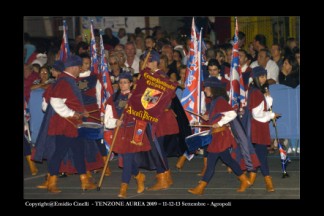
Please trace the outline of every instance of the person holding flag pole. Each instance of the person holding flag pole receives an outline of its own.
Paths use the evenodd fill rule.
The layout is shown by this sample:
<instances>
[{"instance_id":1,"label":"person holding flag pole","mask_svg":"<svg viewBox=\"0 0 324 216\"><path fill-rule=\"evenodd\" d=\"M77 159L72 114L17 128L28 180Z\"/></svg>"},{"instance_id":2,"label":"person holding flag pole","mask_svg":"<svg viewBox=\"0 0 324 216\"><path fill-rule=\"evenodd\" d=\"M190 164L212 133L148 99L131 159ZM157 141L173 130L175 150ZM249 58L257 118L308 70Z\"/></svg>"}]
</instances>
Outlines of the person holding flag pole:
<instances>
[{"instance_id":1,"label":"person holding flag pole","mask_svg":"<svg viewBox=\"0 0 324 216\"><path fill-rule=\"evenodd\" d=\"M253 80L250 86L248 93L248 103L247 108L244 112L250 113L251 118L250 121L251 128L247 127L246 130L250 130L251 136L251 140L258 158L260 162L260 168L261 172L264 177L267 191L271 192L275 191L269 171L268 163L267 158L267 145L270 145L270 130L268 122L272 119L275 119L281 116L281 115L268 110L272 105L273 100L268 91L267 72L263 67L259 66L252 69L252 76ZM252 186L256 178L256 174L257 170L256 169L250 172L250 182Z\"/></svg>"},{"instance_id":2,"label":"person holding flag pole","mask_svg":"<svg viewBox=\"0 0 324 216\"><path fill-rule=\"evenodd\" d=\"M128 136L127 136L125 141L126 129L129 134L133 135L134 129L134 123L132 119L128 119L124 122L124 111L128 106L128 102L131 96L130 89L132 85L132 78L131 74L126 74L125 72L121 74L121 78L119 81L119 85L120 89L110 97L105 104L101 108L105 107L104 120L105 129L106 128L114 129L113 136L107 136L107 141L111 143L109 152L107 158L110 158L116 142L117 137L119 137L119 140L125 140L116 144L118 153L122 154L124 167L122 177L122 181L118 197L123 198L127 198L127 191L129 182L132 174L134 175L138 185L137 193L141 193L144 191L145 187L144 188L145 175L139 172L135 160L135 152L146 151L150 149L150 145L147 145L147 136L144 136L145 133L143 133L144 147L137 145L130 145L131 141ZM97 190L100 191L104 175L103 171L97 186ZM147 56L142 66L142 70L144 69L147 63L151 51L149 51ZM104 171L108 166L109 160L105 160ZM120 127L122 131L121 133L119 133ZM134 85L133 91L136 87ZM132 125L126 126L130 123Z\"/></svg>"},{"instance_id":3,"label":"person holding flag pole","mask_svg":"<svg viewBox=\"0 0 324 216\"><path fill-rule=\"evenodd\" d=\"M232 58L230 72L230 89L229 94L230 100L230 104L234 110L236 110L239 114L234 120L230 122L231 130L238 145L233 145L231 152L232 157L239 163L243 171L251 171L255 169L260 166L260 163L257 156L250 139L246 131L248 131L247 127L242 127L243 121L242 114L246 108L246 98L244 86L244 82L241 70L239 63L239 51L238 28L238 21L236 16L235 30L234 41L232 52ZM228 172L231 173L231 168L227 167ZM246 126L246 122L247 117L245 115L244 121Z\"/></svg>"},{"instance_id":4,"label":"person holding flag pole","mask_svg":"<svg viewBox=\"0 0 324 216\"><path fill-rule=\"evenodd\" d=\"M186 112L187 117L190 123L199 122L200 118L199 116L201 112L205 109L202 105L204 105L204 99L202 96L201 84L203 80L203 76L201 72L201 62L203 61L201 53L202 51L202 28L199 34L196 26L194 18L193 16L192 22L189 57L187 64L187 73L186 77L185 87L183 91L181 102L183 108ZM186 159L192 159L194 155L186 152L181 156L180 156L176 164L177 169L181 170L183 166ZM204 167L202 172L203 174L207 164L207 157L204 157ZM194 132L196 133L200 132L200 128L194 128ZM191 114L195 113L199 115Z\"/></svg>"},{"instance_id":5,"label":"person holding flag pole","mask_svg":"<svg viewBox=\"0 0 324 216\"><path fill-rule=\"evenodd\" d=\"M207 158L207 168L202 179L195 188L188 189L188 192L196 195L200 195L204 194L204 190L208 183L214 175L216 165L218 158L221 158L224 163L232 169L237 176L241 183L240 187L237 190L237 192L244 192L250 185L247 176L244 174L239 165L230 155L230 147L235 144L235 140L228 125L228 123L235 119L237 115L235 111L228 103L229 98L226 92L225 85L218 78L214 77L209 77L205 82L205 91L206 96L212 99L210 107L209 116L205 119L211 127L212 140L207 149L208 153Z\"/></svg>"},{"instance_id":6,"label":"person holding flag pole","mask_svg":"<svg viewBox=\"0 0 324 216\"><path fill-rule=\"evenodd\" d=\"M105 119L104 123L106 128L112 129L118 127L120 128L118 132L115 132L117 141L114 147L113 151L119 154L122 158L123 163L122 182L120 187L120 191L117 197L123 198L127 198L127 190L132 174L137 181L137 193L142 193L145 189L144 187L145 175L139 171L138 166L135 160L135 156L136 152L140 152L149 151L151 148L150 143L147 137L145 132L143 132L144 136L141 145L133 145L132 140L136 123L133 118L129 115L125 117L121 120L120 118L126 106L128 99L130 96L131 88L133 84L132 79L132 74L125 72L120 74L119 85L119 89L113 96L109 98L106 107Z\"/></svg>"}]
</instances>

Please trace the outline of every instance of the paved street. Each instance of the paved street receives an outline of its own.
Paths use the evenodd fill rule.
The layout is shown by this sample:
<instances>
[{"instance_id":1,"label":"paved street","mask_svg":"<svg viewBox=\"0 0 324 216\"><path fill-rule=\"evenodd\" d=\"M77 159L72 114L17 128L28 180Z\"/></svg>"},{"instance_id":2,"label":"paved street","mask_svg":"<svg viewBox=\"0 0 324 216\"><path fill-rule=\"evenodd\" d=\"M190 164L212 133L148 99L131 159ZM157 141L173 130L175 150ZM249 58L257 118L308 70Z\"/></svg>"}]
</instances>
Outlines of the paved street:
<instances>
[{"instance_id":1,"label":"paved street","mask_svg":"<svg viewBox=\"0 0 324 216\"><path fill-rule=\"evenodd\" d=\"M212 199L210 200L224 199L300 199L300 162L298 157L291 157L292 162L288 165L287 170L290 176L289 178L281 178L281 165L279 155L270 155L268 157L271 176L273 177L273 183L276 191L272 193L266 193L264 179L259 171L254 185L243 193L237 193L236 190L239 186L239 182L234 174L228 174L225 167L219 160L216 168L215 175L206 188L204 196L196 196L187 192L188 188L195 187L200 179L197 175L202 166L202 158L198 156L191 160L190 162L186 161L183 170L179 171L174 167L178 158L169 158L174 184L167 190L153 192L148 190L141 194L136 194L136 183L135 178L131 180L127 194L127 199L131 199L135 200L142 199L149 199L153 200L164 199ZM80 188L80 182L78 174L58 179L58 187L63 191L58 194L47 193L47 190L35 188L43 182L46 171L46 161L42 164L37 164L39 171L36 176L31 176L28 166L24 162L24 198L29 200L34 199L45 199L49 200L56 199L87 199L104 200L119 199L117 195L119 191L122 170L117 165L117 160L114 160L109 163L112 170L112 176L105 177L100 191L94 190L83 192ZM154 182L155 172L151 171L142 170L146 176L146 186L151 186ZM98 183L101 173L97 173L92 175Z\"/></svg>"}]
</instances>

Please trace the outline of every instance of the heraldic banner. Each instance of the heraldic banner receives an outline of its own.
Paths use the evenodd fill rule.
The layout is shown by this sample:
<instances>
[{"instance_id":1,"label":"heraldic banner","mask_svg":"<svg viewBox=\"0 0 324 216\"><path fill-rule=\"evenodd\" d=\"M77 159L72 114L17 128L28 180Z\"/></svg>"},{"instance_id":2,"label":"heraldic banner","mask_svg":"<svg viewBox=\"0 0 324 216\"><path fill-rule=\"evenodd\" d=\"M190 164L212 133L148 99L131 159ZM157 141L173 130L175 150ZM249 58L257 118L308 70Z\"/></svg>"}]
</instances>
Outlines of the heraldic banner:
<instances>
[{"instance_id":1,"label":"heraldic banner","mask_svg":"<svg viewBox=\"0 0 324 216\"><path fill-rule=\"evenodd\" d=\"M141 77L136 84L136 88L132 94L128 102L128 106L125 112L126 115L130 115L134 117L138 120L141 120L146 122L155 123L159 122L159 117L169 104L174 94L177 84L172 82L156 73L152 73L147 69L141 72Z\"/></svg>"}]
</instances>

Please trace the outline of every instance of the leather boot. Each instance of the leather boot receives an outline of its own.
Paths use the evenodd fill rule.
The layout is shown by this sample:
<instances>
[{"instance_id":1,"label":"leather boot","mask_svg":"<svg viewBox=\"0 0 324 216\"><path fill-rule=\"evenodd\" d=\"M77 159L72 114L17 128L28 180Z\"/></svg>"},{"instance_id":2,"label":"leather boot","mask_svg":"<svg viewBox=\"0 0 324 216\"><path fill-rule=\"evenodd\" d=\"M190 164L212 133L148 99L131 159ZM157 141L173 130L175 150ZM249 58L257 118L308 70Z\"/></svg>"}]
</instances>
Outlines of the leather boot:
<instances>
[{"instance_id":1,"label":"leather boot","mask_svg":"<svg viewBox=\"0 0 324 216\"><path fill-rule=\"evenodd\" d=\"M189 189L188 192L196 195L202 195L204 194L204 190L207 185L207 182L203 181L199 181L199 184L194 188Z\"/></svg>"},{"instance_id":2,"label":"leather boot","mask_svg":"<svg viewBox=\"0 0 324 216\"><path fill-rule=\"evenodd\" d=\"M133 177L137 180L137 193L141 193L143 192L145 188L144 183L146 178L144 174L140 172L139 172L137 176Z\"/></svg>"},{"instance_id":3,"label":"leather boot","mask_svg":"<svg viewBox=\"0 0 324 216\"><path fill-rule=\"evenodd\" d=\"M254 183L256 178L257 173L255 172L250 172L249 177L249 182L251 183L251 187Z\"/></svg>"},{"instance_id":4,"label":"leather boot","mask_svg":"<svg viewBox=\"0 0 324 216\"><path fill-rule=\"evenodd\" d=\"M246 175L244 174L240 175L242 176L238 176L239 181L240 179L241 184L239 188L238 187L237 192L243 192L251 185Z\"/></svg>"},{"instance_id":5,"label":"leather boot","mask_svg":"<svg viewBox=\"0 0 324 216\"><path fill-rule=\"evenodd\" d=\"M177 163L176 164L176 168L180 171L182 168L186 159L187 158L183 155L179 157Z\"/></svg>"},{"instance_id":6,"label":"leather boot","mask_svg":"<svg viewBox=\"0 0 324 216\"><path fill-rule=\"evenodd\" d=\"M147 188L148 191L153 191L167 189L171 186L168 183L167 179L167 175L164 171L164 173L160 173L156 175L157 183L151 187Z\"/></svg>"},{"instance_id":7,"label":"leather boot","mask_svg":"<svg viewBox=\"0 0 324 216\"><path fill-rule=\"evenodd\" d=\"M207 168L207 157L204 157L203 159L203 163L204 165L202 170L201 173L197 174L199 176L204 176L205 173Z\"/></svg>"},{"instance_id":8,"label":"leather boot","mask_svg":"<svg viewBox=\"0 0 324 216\"><path fill-rule=\"evenodd\" d=\"M264 177L266 186L266 190L269 192L274 192L275 190L273 186L271 175L270 177L269 175Z\"/></svg>"},{"instance_id":9,"label":"leather boot","mask_svg":"<svg viewBox=\"0 0 324 216\"><path fill-rule=\"evenodd\" d=\"M48 188L47 186L48 192L55 193L59 193L62 191L58 189L57 186L57 176L55 175L51 176L49 176L48 181Z\"/></svg>"},{"instance_id":10,"label":"leather boot","mask_svg":"<svg viewBox=\"0 0 324 216\"><path fill-rule=\"evenodd\" d=\"M122 198L126 198L127 197L127 193L128 185L127 183L122 183L121 182L120 191L118 195L118 197Z\"/></svg>"},{"instance_id":11,"label":"leather boot","mask_svg":"<svg viewBox=\"0 0 324 216\"><path fill-rule=\"evenodd\" d=\"M88 178L87 174L81 174L80 177L81 184L81 188L83 191L87 190L91 190L96 188L96 185L94 183L90 182L89 177Z\"/></svg>"},{"instance_id":12,"label":"leather boot","mask_svg":"<svg viewBox=\"0 0 324 216\"><path fill-rule=\"evenodd\" d=\"M105 171L105 175L104 173L105 176L110 176L111 175L111 171L109 167L109 165L108 165ZM102 156L102 158L104 162L105 163L107 159L107 156Z\"/></svg>"},{"instance_id":13,"label":"leather boot","mask_svg":"<svg viewBox=\"0 0 324 216\"><path fill-rule=\"evenodd\" d=\"M42 189L47 189L48 187L48 182L50 174L48 172L46 176L45 175L45 180L42 184L37 186L37 188Z\"/></svg>"},{"instance_id":14,"label":"leather boot","mask_svg":"<svg viewBox=\"0 0 324 216\"><path fill-rule=\"evenodd\" d=\"M31 160L31 155L27 155L26 158L27 161L32 175L36 175L38 172L38 170L34 162L34 161Z\"/></svg>"},{"instance_id":15,"label":"leather boot","mask_svg":"<svg viewBox=\"0 0 324 216\"><path fill-rule=\"evenodd\" d=\"M86 175L88 176L90 182L95 183L95 179L93 177L91 172L90 171L86 171Z\"/></svg>"},{"instance_id":16,"label":"leather boot","mask_svg":"<svg viewBox=\"0 0 324 216\"><path fill-rule=\"evenodd\" d=\"M169 185L170 187L173 183L173 179L172 178L170 169L166 171L165 171L167 178L167 182Z\"/></svg>"}]
</instances>

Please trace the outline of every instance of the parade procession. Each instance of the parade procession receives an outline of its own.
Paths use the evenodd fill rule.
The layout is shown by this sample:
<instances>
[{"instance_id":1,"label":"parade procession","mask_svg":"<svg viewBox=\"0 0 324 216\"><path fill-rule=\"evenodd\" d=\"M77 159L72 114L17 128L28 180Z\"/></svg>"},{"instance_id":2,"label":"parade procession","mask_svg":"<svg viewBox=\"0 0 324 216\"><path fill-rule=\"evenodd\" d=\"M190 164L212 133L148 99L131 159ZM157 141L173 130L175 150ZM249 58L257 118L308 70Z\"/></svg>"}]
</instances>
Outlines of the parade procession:
<instances>
[{"instance_id":1,"label":"parade procession","mask_svg":"<svg viewBox=\"0 0 324 216\"><path fill-rule=\"evenodd\" d=\"M228 31L219 28L225 17L185 17L184 27L172 32L165 31L162 17L159 25L153 28L147 26L147 16L143 25L134 21L141 17L126 17L120 23L114 18L115 25L107 26L114 19L107 17L80 17L78 22L84 31L76 35L73 41L69 39L69 31L74 30L64 18L60 20L59 41L50 42L32 37L24 26L24 118L23 146L24 164L24 199L77 199L112 200L147 199L151 200L168 199L184 200L189 199L300 199L300 167L299 163L300 147L300 66L299 34L294 26L300 17L281 17L274 19L266 17L228 17ZM180 201L155 203L162 206L191 205ZM282 33L279 19L288 20L290 26ZM247 24L249 19L260 22L252 26ZM108 203L94 202L97 207ZM263 28L268 21L271 30ZM216 208L217 203L206 203ZM134 24L134 34L130 31Z\"/></svg>"}]
</instances>

